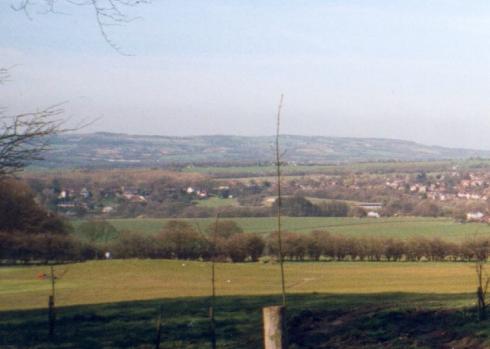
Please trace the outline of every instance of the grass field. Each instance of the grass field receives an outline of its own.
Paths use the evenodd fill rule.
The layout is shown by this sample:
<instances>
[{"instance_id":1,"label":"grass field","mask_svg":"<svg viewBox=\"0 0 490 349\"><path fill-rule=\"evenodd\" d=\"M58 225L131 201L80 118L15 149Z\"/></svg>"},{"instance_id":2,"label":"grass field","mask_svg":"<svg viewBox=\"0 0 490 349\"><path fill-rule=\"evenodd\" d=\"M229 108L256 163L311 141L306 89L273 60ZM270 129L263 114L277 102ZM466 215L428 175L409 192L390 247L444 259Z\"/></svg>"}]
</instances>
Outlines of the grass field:
<instances>
[{"instance_id":1,"label":"grass field","mask_svg":"<svg viewBox=\"0 0 490 349\"><path fill-rule=\"evenodd\" d=\"M467 159L465 160L444 160L436 161L398 162L383 161L379 162L361 162L334 164L314 165L287 165L282 167L283 174L287 176L290 175L310 175L315 174L336 175L361 171L371 173L386 173L395 172L402 173L429 172L445 170L446 171L457 165L460 169L470 169L489 168L490 161L485 159ZM254 177L275 176L275 167L271 165L263 166L251 166L196 166L185 168L181 172L197 173L227 178L235 176L238 177Z\"/></svg>"},{"instance_id":2,"label":"grass field","mask_svg":"<svg viewBox=\"0 0 490 349\"><path fill-rule=\"evenodd\" d=\"M490 225L473 223L469 224L461 224L447 218L433 218L407 217L372 219L317 217L283 217L283 226L285 230L297 232L309 232L316 229L324 229L333 233L344 234L350 236L379 236L405 238L416 236L437 237L453 241L460 241L480 235L490 235ZM116 219L108 220L120 231L126 230L148 234L155 234L160 231L169 219ZM268 233L276 229L276 220L272 217L265 218L229 218L235 221L247 232ZM202 227L212 223L215 219L182 219L192 223L198 222ZM74 221L74 226L78 225L81 221Z\"/></svg>"},{"instance_id":3,"label":"grass field","mask_svg":"<svg viewBox=\"0 0 490 349\"><path fill-rule=\"evenodd\" d=\"M385 293L368 295L353 294L349 295L299 294L290 296L287 311L288 332L290 344L289 349L307 348L354 349L427 349L431 348L480 349L489 347L490 321L476 322L474 312L463 308L453 309L453 304L471 303L471 294L417 294ZM156 320L160 306L163 311L162 333L160 349L201 349L210 347L209 322L207 315L209 298L165 299L67 307L57 308L56 338L49 341L47 334L47 314L46 309L0 312L0 347L10 349L41 348L45 349L58 348L83 349L106 348L154 348ZM215 303L217 347L221 349L262 349L261 307L277 304L277 296L241 296L227 297L219 296Z\"/></svg>"},{"instance_id":4,"label":"grass field","mask_svg":"<svg viewBox=\"0 0 490 349\"><path fill-rule=\"evenodd\" d=\"M65 274L57 282L57 337L50 341L47 335L46 304L50 289L49 281L36 279L37 273L49 271L45 266L0 268L0 348L154 348L155 322L159 306L163 309L162 348L178 348L195 349L209 346L209 323L207 319L207 309L210 304L210 263L157 260L112 260L57 266L56 270ZM322 262L316 263L286 263L288 298L288 331L292 348L456 348L487 348L490 343L490 321L478 323L473 310L475 281L473 265L461 263L381 263ZM217 298L215 306L217 325L218 348L260 348L262 338L261 327L261 307L279 303L279 265L250 263L246 264L217 264Z\"/></svg>"},{"instance_id":5,"label":"grass field","mask_svg":"<svg viewBox=\"0 0 490 349\"><path fill-rule=\"evenodd\" d=\"M216 208L230 206L239 206L238 200L235 198L227 198L227 199L216 197L212 197L210 198L196 201L197 205L197 206L204 207Z\"/></svg>"},{"instance_id":6,"label":"grass field","mask_svg":"<svg viewBox=\"0 0 490 349\"><path fill-rule=\"evenodd\" d=\"M471 168L477 166L481 166L488 165L488 161L481 161L463 160L461 161L430 161L408 162L360 162L340 164L310 165L287 165L282 167L282 171L284 175L299 174L299 175L312 174L324 174L333 175L353 172L353 171L376 172L411 172L424 171L429 172L434 169L449 168L456 164L464 168ZM236 175L247 176L273 176L276 170L273 165L255 166L229 166L225 167L215 166L208 167L204 166L194 166L183 169L183 172L199 173L216 176L223 176L228 177Z\"/></svg>"},{"instance_id":7,"label":"grass field","mask_svg":"<svg viewBox=\"0 0 490 349\"><path fill-rule=\"evenodd\" d=\"M80 304L104 303L162 298L193 297L207 296L210 292L210 264L202 262L151 260L113 260L111 261L95 261L56 267L59 273L66 272L57 285L57 303L64 306ZM335 262L286 263L287 290L292 293L332 293L336 294L359 293L403 292L418 293L463 293L472 292L475 288L474 265L463 263L395 263L381 262L377 263ZM25 309L44 307L50 291L50 283L46 280L37 280L36 275L40 272L48 272L48 268L44 266L34 267L0 267L0 310ZM264 295L277 293L279 289L279 272L278 265L258 263L233 264L232 263L217 264L217 294L222 295Z\"/></svg>"}]
</instances>

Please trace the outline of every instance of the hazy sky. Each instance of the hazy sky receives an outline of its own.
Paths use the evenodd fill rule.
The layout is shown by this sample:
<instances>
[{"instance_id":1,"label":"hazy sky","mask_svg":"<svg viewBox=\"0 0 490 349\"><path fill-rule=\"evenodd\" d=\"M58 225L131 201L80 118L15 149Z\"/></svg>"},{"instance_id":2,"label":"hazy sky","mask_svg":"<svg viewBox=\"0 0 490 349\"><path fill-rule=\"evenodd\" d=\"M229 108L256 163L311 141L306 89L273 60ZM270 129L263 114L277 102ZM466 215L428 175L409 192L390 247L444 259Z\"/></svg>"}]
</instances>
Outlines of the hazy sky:
<instances>
[{"instance_id":1,"label":"hazy sky","mask_svg":"<svg viewBox=\"0 0 490 349\"><path fill-rule=\"evenodd\" d=\"M283 132L293 134L400 138L431 144L490 149L490 4L488 0L458 1L444 0L274 1L266 0L248 1L158 0L137 9L127 9L128 15L142 18L126 26L110 28L111 38L133 56L120 56L106 44L99 33L91 7L64 6L59 9L63 14L42 14L40 8L33 8L30 21L22 12L13 12L9 6L21 0L0 0L0 68L13 66L11 82L1 85L0 104L9 106L10 112L29 111L66 100L66 116L74 120L101 117L96 123L85 130L167 135L217 134L266 135L274 133L274 116L280 94L285 93Z\"/></svg>"}]
</instances>

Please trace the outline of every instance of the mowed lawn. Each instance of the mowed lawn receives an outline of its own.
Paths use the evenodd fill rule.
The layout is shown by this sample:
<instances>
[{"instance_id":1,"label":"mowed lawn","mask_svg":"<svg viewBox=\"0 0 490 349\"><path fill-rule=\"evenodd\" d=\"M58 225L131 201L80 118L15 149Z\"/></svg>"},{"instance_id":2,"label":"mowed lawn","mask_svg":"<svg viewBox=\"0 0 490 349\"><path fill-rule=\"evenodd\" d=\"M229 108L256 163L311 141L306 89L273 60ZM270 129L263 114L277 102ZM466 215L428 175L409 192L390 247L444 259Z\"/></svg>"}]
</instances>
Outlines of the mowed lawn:
<instances>
[{"instance_id":1,"label":"mowed lawn","mask_svg":"<svg viewBox=\"0 0 490 349\"><path fill-rule=\"evenodd\" d=\"M461 224L449 218L398 217L377 219L373 218L362 218L308 217L283 217L283 226L285 230L297 232L309 232L316 229L321 229L340 234L351 236L375 236L396 237L405 239L416 236L435 237L453 241L460 241L477 236L490 236L490 225L486 224L472 223ZM144 218L140 219L113 219L109 220L118 230L154 234L160 232L169 219L157 219ZM265 234L275 230L277 223L275 217L255 218L227 218L235 221L247 232L263 233ZM214 218L205 218L203 219L181 219L194 224L198 222L202 229L213 222ZM74 221L75 228L81 221Z\"/></svg>"},{"instance_id":2,"label":"mowed lawn","mask_svg":"<svg viewBox=\"0 0 490 349\"><path fill-rule=\"evenodd\" d=\"M64 274L56 283L56 298L58 306L107 303L126 301L188 297L205 297L211 293L210 276L210 263L168 260L113 260L109 261L98 261L56 266L57 274ZM305 262L305 263L285 263L287 291L293 293L365 294L392 292L453 294L474 292L476 286L474 266L469 263L417 263L401 262L397 263L381 262ZM217 285L217 295L224 296L270 295L280 293L279 268L278 264L248 263L240 264L222 263L216 265ZM0 310L29 309L46 307L51 283L47 280L39 280L36 276L40 273L50 271L47 266L19 267L0 267Z\"/></svg>"}]
</instances>

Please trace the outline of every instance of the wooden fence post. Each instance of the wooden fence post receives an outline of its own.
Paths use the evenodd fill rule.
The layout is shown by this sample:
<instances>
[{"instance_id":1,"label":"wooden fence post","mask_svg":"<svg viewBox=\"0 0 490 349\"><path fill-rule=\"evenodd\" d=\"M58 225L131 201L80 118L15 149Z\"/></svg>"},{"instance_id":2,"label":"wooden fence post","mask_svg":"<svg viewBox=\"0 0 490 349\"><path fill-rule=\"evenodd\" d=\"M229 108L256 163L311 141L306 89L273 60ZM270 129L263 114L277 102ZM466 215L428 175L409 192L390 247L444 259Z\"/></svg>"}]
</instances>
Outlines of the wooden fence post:
<instances>
[{"instance_id":1,"label":"wooden fence post","mask_svg":"<svg viewBox=\"0 0 490 349\"><path fill-rule=\"evenodd\" d=\"M160 348L161 336L161 330L162 314L163 308L164 307L160 306L157 321L157 328L155 344L155 348L158 349Z\"/></svg>"},{"instance_id":2,"label":"wooden fence post","mask_svg":"<svg viewBox=\"0 0 490 349\"><path fill-rule=\"evenodd\" d=\"M285 326L285 306L272 306L270 307L264 307L263 310L264 341L264 349L287 349L287 332Z\"/></svg>"},{"instance_id":3,"label":"wooden fence post","mask_svg":"<svg viewBox=\"0 0 490 349\"><path fill-rule=\"evenodd\" d=\"M54 336L55 326L55 318L56 318L54 306L54 296L50 295L48 301L48 312L49 332L49 336L51 340Z\"/></svg>"},{"instance_id":4,"label":"wooden fence post","mask_svg":"<svg viewBox=\"0 0 490 349\"><path fill-rule=\"evenodd\" d=\"M216 327L214 315L214 309L211 305L209 308L210 327L211 345L211 349L216 349Z\"/></svg>"}]
</instances>

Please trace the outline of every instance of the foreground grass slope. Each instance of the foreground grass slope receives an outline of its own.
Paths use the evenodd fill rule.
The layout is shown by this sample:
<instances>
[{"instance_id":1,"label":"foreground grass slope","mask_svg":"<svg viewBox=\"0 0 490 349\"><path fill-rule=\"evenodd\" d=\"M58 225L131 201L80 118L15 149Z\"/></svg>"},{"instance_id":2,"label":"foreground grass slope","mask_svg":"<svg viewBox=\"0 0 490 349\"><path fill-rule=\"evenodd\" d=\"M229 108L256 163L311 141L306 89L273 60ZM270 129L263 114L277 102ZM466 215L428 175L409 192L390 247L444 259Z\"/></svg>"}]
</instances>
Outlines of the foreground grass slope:
<instances>
[{"instance_id":1,"label":"foreground grass slope","mask_svg":"<svg viewBox=\"0 0 490 349\"><path fill-rule=\"evenodd\" d=\"M471 303L473 294L423 294L385 293L367 295L356 294L346 295L328 295L322 294L292 295L288 298L287 319L290 349L315 348L415 349L441 348L466 349L481 349L489 347L490 321L477 322L473 310L453 306ZM0 312L0 348L77 348L154 348L156 316L161 305L163 312L162 334L160 348L198 349L210 347L209 324L207 313L209 297L168 299L66 307L58 308L55 340L50 341L47 335L46 309ZM222 349L252 349L262 348L261 308L278 302L280 297L276 296L246 296L218 297L215 305L217 346Z\"/></svg>"},{"instance_id":2,"label":"foreground grass slope","mask_svg":"<svg viewBox=\"0 0 490 349\"><path fill-rule=\"evenodd\" d=\"M0 268L0 348L154 348L156 314L161 305L163 313L161 348L197 349L209 346L209 326L207 311L210 304L210 263L158 260L111 260L56 266L57 273L65 275L57 281L57 323L55 340L48 339L46 303L50 290L50 281L35 278L39 273L48 272L47 266ZM473 265L464 263L401 263L309 262L285 264L288 292L288 331L292 349L303 348L456 348L489 348L490 321L478 323L473 309L475 282ZM280 303L278 265L257 263L241 264L217 264L217 297L216 306L218 348L258 348L262 347L261 307Z\"/></svg>"},{"instance_id":3,"label":"foreground grass slope","mask_svg":"<svg viewBox=\"0 0 490 349\"><path fill-rule=\"evenodd\" d=\"M313 217L283 217L283 226L285 230L297 232L309 232L316 229L328 230L333 233L344 234L350 236L380 236L406 238L417 236L424 236L430 238L438 237L446 240L459 241L483 235L490 236L490 225L474 223L462 224L448 218L402 217L374 219L368 218L361 219L357 218ZM117 229L148 234L155 234L161 231L163 227L170 219L155 219L146 218L142 219L113 219L109 220ZM235 221L247 232L262 233L266 234L275 230L277 224L275 217L255 218L229 218ZM181 219L194 223L198 222L201 228L214 222L214 218L204 218L202 219ZM73 221L75 227L79 225L81 221Z\"/></svg>"},{"instance_id":4,"label":"foreground grass slope","mask_svg":"<svg viewBox=\"0 0 490 349\"><path fill-rule=\"evenodd\" d=\"M58 274L65 274L57 282L57 304L63 306L165 298L190 297L204 297L210 295L210 263L167 260L113 260L109 261L95 261L55 267ZM338 294L357 293L407 292L414 293L471 293L476 289L474 265L465 263L448 263L328 262L306 262L304 263L286 263L285 267L288 293L334 293ZM39 280L36 276L40 273L48 273L49 269L43 265L34 267L0 267L0 310L45 308L50 289L50 280ZM279 293L279 266L273 264L251 263L237 264L221 263L216 265L217 281L217 294L229 296L264 295Z\"/></svg>"}]
</instances>

